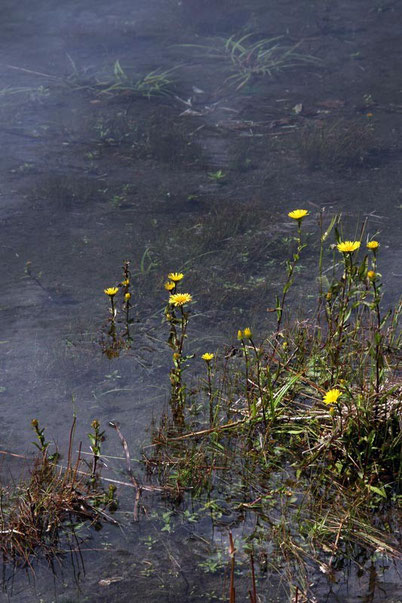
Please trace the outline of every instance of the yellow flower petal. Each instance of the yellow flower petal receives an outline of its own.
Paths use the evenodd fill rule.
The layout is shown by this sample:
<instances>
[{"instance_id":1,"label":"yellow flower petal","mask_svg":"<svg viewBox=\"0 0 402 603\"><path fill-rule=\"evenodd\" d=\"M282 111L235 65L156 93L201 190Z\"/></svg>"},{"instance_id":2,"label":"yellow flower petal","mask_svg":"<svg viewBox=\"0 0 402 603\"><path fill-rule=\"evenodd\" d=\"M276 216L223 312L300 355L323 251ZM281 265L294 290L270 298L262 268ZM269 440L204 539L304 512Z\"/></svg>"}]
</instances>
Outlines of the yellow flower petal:
<instances>
[{"instance_id":1,"label":"yellow flower petal","mask_svg":"<svg viewBox=\"0 0 402 603\"><path fill-rule=\"evenodd\" d=\"M340 390L335 388L328 391L325 395L322 401L326 404L332 404L336 403L338 399L342 394Z\"/></svg>"},{"instance_id":2,"label":"yellow flower petal","mask_svg":"<svg viewBox=\"0 0 402 603\"><path fill-rule=\"evenodd\" d=\"M111 288L104 289L104 293L109 296L112 297L119 291L118 287L109 287Z\"/></svg>"},{"instance_id":3,"label":"yellow flower petal","mask_svg":"<svg viewBox=\"0 0 402 603\"><path fill-rule=\"evenodd\" d=\"M182 273L173 272L168 274L168 279L169 279L174 282L178 282L183 279L184 275L183 273Z\"/></svg>"},{"instance_id":4,"label":"yellow flower petal","mask_svg":"<svg viewBox=\"0 0 402 603\"><path fill-rule=\"evenodd\" d=\"M339 252L346 253L350 253L358 249L359 249L360 245L361 245L360 241L345 241L337 244L337 248Z\"/></svg>"},{"instance_id":5,"label":"yellow flower petal","mask_svg":"<svg viewBox=\"0 0 402 603\"><path fill-rule=\"evenodd\" d=\"M297 209L288 213L288 216L293 219L296 220L300 220L310 213L307 210L303 209Z\"/></svg>"},{"instance_id":6,"label":"yellow flower petal","mask_svg":"<svg viewBox=\"0 0 402 603\"><path fill-rule=\"evenodd\" d=\"M214 354L212 353L204 353L201 358L207 362L209 362L214 358Z\"/></svg>"},{"instance_id":7,"label":"yellow flower petal","mask_svg":"<svg viewBox=\"0 0 402 603\"><path fill-rule=\"evenodd\" d=\"M169 296L169 303L177 307L179 306L183 306L183 305L192 301L192 297L190 294L186 293L177 293Z\"/></svg>"}]
</instances>

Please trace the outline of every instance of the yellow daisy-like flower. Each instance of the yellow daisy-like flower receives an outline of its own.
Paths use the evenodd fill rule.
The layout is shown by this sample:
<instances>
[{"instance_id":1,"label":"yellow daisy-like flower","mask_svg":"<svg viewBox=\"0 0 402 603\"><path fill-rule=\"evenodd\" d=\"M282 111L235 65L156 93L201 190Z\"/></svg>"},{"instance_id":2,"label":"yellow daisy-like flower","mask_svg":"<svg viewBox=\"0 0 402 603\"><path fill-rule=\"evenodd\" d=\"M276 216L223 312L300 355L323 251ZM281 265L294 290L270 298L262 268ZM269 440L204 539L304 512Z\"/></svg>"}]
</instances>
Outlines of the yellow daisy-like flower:
<instances>
[{"instance_id":1,"label":"yellow daisy-like flower","mask_svg":"<svg viewBox=\"0 0 402 603\"><path fill-rule=\"evenodd\" d=\"M131 293L127 292L128 293L125 293L124 297L125 301L126 301L130 300L131 296Z\"/></svg>"},{"instance_id":2,"label":"yellow daisy-like flower","mask_svg":"<svg viewBox=\"0 0 402 603\"><path fill-rule=\"evenodd\" d=\"M361 241L345 241L337 244L337 248L339 252L346 253L351 253L360 248L361 243L359 242Z\"/></svg>"},{"instance_id":3,"label":"yellow daisy-like flower","mask_svg":"<svg viewBox=\"0 0 402 603\"><path fill-rule=\"evenodd\" d=\"M211 361L214 357L214 354L212 353L205 353L202 355L202 359L206 361L207 363Z\"/></svg>"},{"instance_id":4,"label":"yellow daisy-like flower","mask_svg":"<svg viewBox=\"0 0 402 603\"><path fill-rule=\"evenodd\" d=\"M367 245L366 245L368 249L372 250L376 250L379 246L380 245L378 241L373 240L369 242L368 241Z\"/></svg>"},{"instance_id":5,"label":"yellow daisy-like flower","mask_svg":"<svg viewBox=\"0 0 402 603\"><path fill-rule=\"evenodd\" d=\"M176 285L174 284L176 283L168 281L164 284L164 288L168 291L170 291L174 289Z\"/></svg>"},{"instance_id":6,"label":"yellow daisy-like flower","mask_svg":"<svg viewBox=\"0 0 402 603\"><path fill-rule=\"evenodd\" d=\"M376 278L376 272L372 270L371 270L367 272L367 275L368 279L373 280Z\"/></svg>"},{"instance_id":7,"label":"yellow daisy-like flower","mask_svg":"<svg viewBox=\"0 0 402 603\"><path fill-rule=\"evenodd\" d=\"M288 213L288 216L293 219L296 220L300 220L310 213L307 210L303 209L297 209Z\"/></svg>"},{"instance_id":8,"label":"yellow daisy-like flower","mask_svg":"<svg viewBox=\"0 0 402 603\"><path fill-rule=\"evenodd\" d=\"M243 338L243 334L242 330L239 329L237 333L237 338L240 342Z\"/></svg>"},{"instance_id":9,"label":"yellow daisy-like flower","mask_svg":"<svg viewBox=\"0 0 402 603\"><path fill-rule=\"evenodd\" d=\"M111 288L104 289L104 293L110 297L112 297L116 295L119 289L117 288L119 287L109 287Z\"/></svg>"},{"instance_id":10,"label":"yellow daisy-like flower","mask_svg":"<svg viewBox=\"0 0 402 603\"><path fill-rule=\"evenodd\" d=\"M252 333L251 329L247 327L248 328L245 328L243 332L243 336L246 338L250 338L252 337Z\"/></svg>"},{"instance_id":11,"label":"yellow daisy-like flower","mask_svg":"<svg viewBox=\"0 0 402 603\"><path fill-rule=\"evenodd\" d=\"M130 284L130 280L128 279L124 279L126 280L123 280L121 284L123 285L121 286L128 286Z\"/></svg>"},{"instance_id":12,"label":"yellow daisy-like flower","mask_svg":"<svg viewBox=\"0 0 402 603\"><path fill-rule=\"evenodd\" d=\"M173 272L168 274L168 279L169 279L175 283L180 281L183 279L184 275L183 273L179 273Z\"/></svg>"},{"instance_id":13,"label":"yellow daisy-like flower","mask_svg":"<svg viewBox=\"0 0 402 603\"><path fill-rule=\"evenodd\" d=\"M188 293L177 293L169 296L169 303L177 307L181 306L192 301L192 296Z\"/></svg>"},{"instance_id":14,"label":"yellow daisy-like flower","mask_svg":"<svg viewBox=\"0 0 402 603\"><path fill-rule=\"evenodd\" d=\"M322 401L326 404L332 404L336 403L338 399L342 394L342 392L338 389L330 389L325 395Z\"/></svg>"}]
</instances>

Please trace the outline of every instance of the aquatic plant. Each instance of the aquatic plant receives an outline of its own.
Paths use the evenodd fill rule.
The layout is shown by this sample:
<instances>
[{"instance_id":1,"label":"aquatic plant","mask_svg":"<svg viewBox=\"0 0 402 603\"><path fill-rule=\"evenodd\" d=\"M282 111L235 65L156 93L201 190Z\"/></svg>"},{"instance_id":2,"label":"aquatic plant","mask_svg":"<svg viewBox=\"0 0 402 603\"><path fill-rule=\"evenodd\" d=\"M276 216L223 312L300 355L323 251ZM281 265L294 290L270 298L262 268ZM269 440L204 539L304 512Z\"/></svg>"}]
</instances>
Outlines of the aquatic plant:
<instances>
[{"instance_id":1,"label":"aquatic plant","mask_svg":"<svg viewBox=\"0 0 402 603\"><path fill-rule=\"evenodd\" d=\"M189 313L185 306L193 301L190 293L181 293L176 289L184 277L183 273L175 272L168 273L168 279L174 284L174 288L165 287L169 293L168 302L164 312L165 318L169 326L169 333L168 344L172 351L173 367L170 371L171 393L170 403L175 423L179 426L183 419L183 413L186 402L186 389L183 379L183 371L188 367L187 363L194 355L184 355L184 344L187 337L187 330L189 317Z\"/></svg>"},{"instance_id":2,"label":"aquatic plant","mask_svg":"<svg viewBox=\"0 0 402 603\"><path fill-rule=\"evenodd\" d=\"M326 225L320 212L317 311L296 318L287 294L294 283L295 269L309 240L307 230L313 216L304 208L287 212L295 231L289 241L291 252L286 267L281 299L276 301L277 326L268 334L247 319L237 330L237 338L226 351L202 352L203 372L198 389L194 383L187 340L193 295L182 291L187 271L169 271L163 287L167 295L164 313L173 365L170 369L170 413L152 426L152 443L142 451L147 482L133 473L128 445L117 423L111 423L122 444L130 483L118 482L135 490L133 519L140 520L142 491L159 492L179 509L191 504L191 522L208 517L218 528L228 532L230 567L229 595L234 601L237 563L242 555L251 566L251 601L257 601L258 575L270 568L286 578L290 594L297 600L313 600L310 575L312 566L334 581L338 565L376 554L391 558L402 558L393 527L401 498L402 470L400 343L399 319L402 307L384 313L382 305L381 243L365 233L365 222L358 236L350 240L344 235L340 216L333 216ZM37 422L32 422L40 454L36 479L45 484L44 490L38 489L38 526L28 523L27 512L36 483L24 490L18 507L15 496L7 508L17 510L0 515L5 555L27 560L40 547L50 555L55 553L66 513L70 518L103 517L101 510L114 501L114 491L90 491L99 485L98 472L104 435L97 420L93 420L89 437L91 450L87 473L80 472L68 453L67 469L59 469L48 455L49 444ZM114 351L129 333L132 275L128 261L124 261L121 281L103 290L110 302L107 331ZM225 554L218 549L214 557L203 561L204 571L220 570ZM57 515L50 496L63 496L66 485L68 497L61 515ZM164 533L174 531L175 515L170 508L162 516ZM233 525L241 522L245 529L235 539L230 534ZM45 526L55 526L54 539L49 541ZM31 528L36 530L36 540L30 540ZM75 515L77 506L86 516Z\"/></svg>"},{"instance_id":3,"label":"aquatic plant","mask_svg":"<svg viewBox=\"0 0 402 603\"><path fill-rule=\"evenodd\" d=\"M130 262L126 260L123 264L123 280L116 286L105 288L104 292L109 298L111 306L109 309L110 316L102 333L101 345L104 353L110 358L119 356L121 349L126 349L130 348L132 340L130 327L133 322L131 315L132 302L131 301L132 295L130 290L131 284L131 272L129 268ZM120 301L121 309L120 311L123 316L122 320L117 319L119 310L116 300L120 290L121 303ZM123 329L118 329L121 325Z\"/></svg>"},{"instance_id":4,"label":"aquatic plant","mask_svg":"<svg viewBox=\"0 0 402 603\"><path fill-rule=\"evenodd\" d=\"M300 130L297 135L297 146L302 160L310 169L332 169L339 170L358 165L363 165L368 158L373 145L373 127L370 121L338 119L334 119L310 123Z\"/></svg>"},{"instance_id":5,"label":"aquatic plant","mask_svg":"<svg viewBox=\"0 0 402 603\"><path fill-rule=\"evenodd\" d=\"M176 68L172 68L164 71L159 69L154 70L137 79L130 77L121 65L119 60L116 60L113 67L113 79L104 81L97 81L96 85L100 90L100 94L111 95L123 92L130 92L134 94L147 97L148 99L154 96L168 96L172 94L171 90L174 83L170 76Z\"/></svg>"},{"instance_id":6,"label":"aquatic plant","mask_svg":"<svg viewBox=\"0 0 402 603\"><path fill-rule=\"evenodd\" d=\"M300 258L300 255L303 249L301 230L303 219L310 213L304 209L297 209L287 213L289 217L297 222L297 247L296 251L293 255L292 259L287 261L286 265L287 271L287 278L282 291L282 296L281 300L277 295L276 301L277 323L277 332L279 332L281 326L285 301L288 292L293 283L294 273L295 269Z\"/></svg>"},{"instance_id":7,"label":"aquatic plant","mask_svg":"<svg viewBox=\"0 0 402 603\"><path fill-rule=\"evenodd\" d=\"M341 235L341 218L334 216L320 235L319 286L317 310L313 318L285 321L285 298L293 282L294 268L306 244L302 240L302 222L308 210L293 210L287 215L297 222L296 249L287 265L287 273L281 301L277 302L278 318L276 331L257 340L251 327L238 329L237 338L241 350L221 358L215 353L213 380L211 369L211 353L201 355L207 366L206 408L195 411L194 401L186 396L180 397L180 421L177 420L177 392L173 389L172 420L165 418L154 432L154 451L143 455L146 467L164 486L190 488L195 508L215 509L216 523L229 507L233 522L242 519L250 528L245 539L255 558L272 557L271 566L288 577L289 589L300 598L310 598L309 569L313 560L331 580L335 576L337 563L355 558L357 553L370 555L374 549L389 557L401 557L391 526L389 508L397 509L402 484L401 391L399 349L401 341L398 326L401 306L382 315L382 283L377 267L379 242L368 240L365 253L360 257L364 227L358 240L345 240ZM336 237L331 247L342 256L332 255L334 264L324 271L333 279L323 279L324 244L332 230ZM187 389L180 372L180 391Z\"/></svg>"},{"instance_id":8,"label":"aquatic plant","mask_svg":"<svg viewBox=\"0 0 402 603\"><path fill-rule=\"evenodd\" d=\"M226 174L220 169L214 172L210 172L208 173L208 177L212 180L218 183L222 184L226 177Z\"/></svg>"},{"instance_id":9,"label":"aquatic plant","mask_svg":"<svg viewBox=\"0 0 402 603\"><path fill-rule=\"evenodd\" d=\"M245 35L235 34L226 39L220 37L212 38L210 44L188 44L183 46L200 50L209 58L222 60L229 64L229 68L232 74L224 81L230 85L236 86L237 91L250 83L252 79L260 77L271 77L275 74L284 70L308 64L320 64L320 60L315 57L297 52L302 42L290 46L280 43L284 36L262 39L254 41L256 37L252 32Z\"/></svg>"},{"instance_id":10,"label":"aquatic plant","mask_svg":"<svg viewBox=\"0 0 402 603\"><path fill-rule=\"evenodd\" d=\"M54 558L63 555L67 546L79 553L80 541L74 527L86 522L90 525L99 525L102 520L116 523L104 510L115 508L114 487L104 491L99 485L98 461L100 452L99 445L104 436L97 420L92 423L94 431L90 438L92 445L93 461L91 473L87 473L81 469L81 450L76 459L72 458L73 435L75 427L75 418L70 433L70 439L66 468L58 465L59 454L48 455L50 443L45 441L43 432L37 420L33 418L32 425L39 443L40 455L33 461L29 477L13 487L1 487L0 540L0 550L3 556L3 561L32 568L33 558L46 557L50 564Z\"/></svg>"}]
</instances>

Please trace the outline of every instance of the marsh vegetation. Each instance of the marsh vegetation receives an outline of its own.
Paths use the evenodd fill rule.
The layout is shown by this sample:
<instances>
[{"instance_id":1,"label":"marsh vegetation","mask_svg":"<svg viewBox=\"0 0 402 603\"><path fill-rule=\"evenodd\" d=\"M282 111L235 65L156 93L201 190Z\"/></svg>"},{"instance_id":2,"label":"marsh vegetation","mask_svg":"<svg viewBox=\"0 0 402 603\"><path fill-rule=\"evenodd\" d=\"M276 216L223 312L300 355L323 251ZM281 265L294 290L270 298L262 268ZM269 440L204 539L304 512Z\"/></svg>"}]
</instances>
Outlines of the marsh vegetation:
<instances>
[{"instance_id":1,"label":"marsh vegetation","mask_svg":"<svg viewBox=\"0 0 402 603\"><path fill-rule=\"evenodd\" d=\"M19 603L90 598L101 601L131 601L132 591L146 601L293 600L400 600L400 430L399 245L401 118L399 79L399 8L395 2L321 2L213 0L126 0L53 3L4 0L1 11L4 48L0 102L2 158L2 331L0 346L2 540L4 596ZM32 455L32 418L37 449Z\"/></svg>"}]
</instances>

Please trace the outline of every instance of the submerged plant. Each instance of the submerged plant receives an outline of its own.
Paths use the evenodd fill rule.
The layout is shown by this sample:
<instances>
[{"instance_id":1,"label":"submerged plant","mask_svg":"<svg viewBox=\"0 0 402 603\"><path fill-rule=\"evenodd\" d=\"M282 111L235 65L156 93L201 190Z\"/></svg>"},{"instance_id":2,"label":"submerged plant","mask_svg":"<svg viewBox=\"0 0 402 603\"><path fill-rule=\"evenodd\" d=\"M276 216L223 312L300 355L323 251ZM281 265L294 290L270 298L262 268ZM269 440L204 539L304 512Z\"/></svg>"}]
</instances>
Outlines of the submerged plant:
<instances>
[{"instance_id":1,"label":"submerged plant","mask_svg":"<svg viewBox=\"0 0 402 603\"><path fill-rule=\"evenodd\" d=\"M156 69L143 76L136 79L128 75L126 70L122 67L119 60L116 60L113 69L113 79L100 82L98 80L97 85L100 89L101 94L112 95L121 92L130 92L134 94L147 97L148 99L154 96L170 96L173 83L171 75L175 68L164 70Z\"/></svg>"},{"instance_id":2,"label":"submerged plant","mask_svg":"<svg viewBox=\"0 0 402 603\"><path fill-rule=\"evenodd\" d=\"M373 144L373 125L367 121L353 121L342 119L334 120L315 122L306 126L298 133L297 138L298 149L302 160L310 169L332 169L339 170L358 165L362 165L368 158Z\"/></svg>"},{"instance_id":3,"label":"submerged plant","mask_svg":"<svg viewBox=\"0 0 402 603\"><path fill-rule=\"evenodd\" d=\"M184 46L201 50L210 58L223 60L229 64L229 68L232 73L226 80L228 84L236 86L237 90L241 89L255 78L262 77L271 77L275 74L284 70L308 64L320 64L319 59L310 55L304 54L298 51L302 42L289 46L280 42L284 36L255 40L256 36L252 33L244 35L233 35L228 38L213 38L210 45L190 44Z\"/></svg>"}]
</instances>

